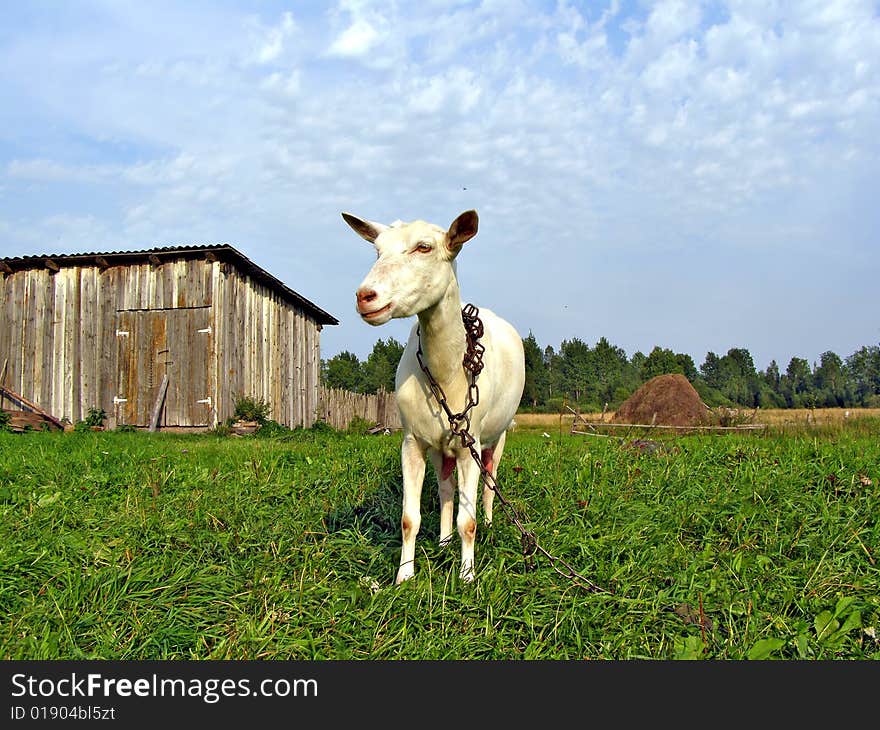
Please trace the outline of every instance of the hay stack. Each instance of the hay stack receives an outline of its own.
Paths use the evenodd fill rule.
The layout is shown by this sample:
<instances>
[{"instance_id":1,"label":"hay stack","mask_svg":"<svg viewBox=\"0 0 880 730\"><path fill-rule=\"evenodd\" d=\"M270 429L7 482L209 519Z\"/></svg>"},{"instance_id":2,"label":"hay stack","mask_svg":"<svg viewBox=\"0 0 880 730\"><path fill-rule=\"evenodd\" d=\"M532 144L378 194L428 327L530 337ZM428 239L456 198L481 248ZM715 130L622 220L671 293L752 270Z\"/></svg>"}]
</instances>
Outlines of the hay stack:
<instances>
[{"instance_id":1,"label":"hay stack","mask_svg":"<svg viewBox=\"0 0 880 730\"><path fill-rule=\"evenodd\" d=\"M612 420L617 423L634 424L651 424L675 426L696 426L709 424L712 420L710 412L703 403L698 393L683 374L667 374L654 377L645 383L618 408Z\"/></svg>"}]
</instances>

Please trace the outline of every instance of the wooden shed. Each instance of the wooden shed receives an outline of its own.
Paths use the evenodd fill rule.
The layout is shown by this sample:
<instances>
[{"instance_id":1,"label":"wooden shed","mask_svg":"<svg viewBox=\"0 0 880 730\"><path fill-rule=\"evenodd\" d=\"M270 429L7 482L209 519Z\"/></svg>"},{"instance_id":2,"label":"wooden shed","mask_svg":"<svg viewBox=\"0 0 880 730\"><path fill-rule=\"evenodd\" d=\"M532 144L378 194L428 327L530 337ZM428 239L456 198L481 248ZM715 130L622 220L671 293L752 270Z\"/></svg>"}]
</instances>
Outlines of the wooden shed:
<instances>
[{"instance_id":1,"label":"wooden shed","mask_svg":"<svg viewBox=\"0 0 880 730\"><path fill-rule=\"evenodd\" d=\"M289 427L312 425L318 408L321 328L339 321L228 245L155 248L141 251L32 256L0 259L0 383L58 418L75 423L84 419L91 407L105 410L109 428L124 424L147 428L155 411L159 427L200 428L216 426L232 415L235 396L260 398L271 404L271 418Z\"/></svg>"}]
</instances>

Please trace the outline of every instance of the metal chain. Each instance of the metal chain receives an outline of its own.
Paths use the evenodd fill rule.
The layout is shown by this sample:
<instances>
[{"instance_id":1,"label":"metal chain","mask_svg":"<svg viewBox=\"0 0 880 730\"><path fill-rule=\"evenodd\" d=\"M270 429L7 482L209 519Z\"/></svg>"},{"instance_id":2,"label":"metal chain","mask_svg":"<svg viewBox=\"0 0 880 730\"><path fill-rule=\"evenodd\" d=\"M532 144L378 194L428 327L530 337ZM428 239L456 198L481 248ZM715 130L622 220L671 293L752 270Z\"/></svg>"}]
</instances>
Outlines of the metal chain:
<instances>
[{"instance_id":1,"label":"metal chain","mask_svg":"<svg viewBox=\"0 0 880 730\"><path fill-rule=\"evenodd\" d=\"M484 366L483 359L485 348L479 341L484 333L483 323L479 318L479 309L470 303L462 308L462 319L465 327L467 344L462 364L469 376L468 396L465 408L456 414L450 408L445 393L424 362L419 328L417 328L418 345L416 356L419 364L427 379L431 391L446 415L452 434L460 439L463 448L467 449L479 468L485 482L495 494L508 517L521 534L521 542L526 571L537 569L535 558L536 552L544 555L550 562L555 571L589 592L612 593L590 581L572 568L567 562L549 552L540 545L535 534L524 526L524 520L513 504L505 498L491 472L484 464L475 446L475 439L470 432L470 412L479 402L479 392L477 378Z\"/></svg>"}]
</instances>

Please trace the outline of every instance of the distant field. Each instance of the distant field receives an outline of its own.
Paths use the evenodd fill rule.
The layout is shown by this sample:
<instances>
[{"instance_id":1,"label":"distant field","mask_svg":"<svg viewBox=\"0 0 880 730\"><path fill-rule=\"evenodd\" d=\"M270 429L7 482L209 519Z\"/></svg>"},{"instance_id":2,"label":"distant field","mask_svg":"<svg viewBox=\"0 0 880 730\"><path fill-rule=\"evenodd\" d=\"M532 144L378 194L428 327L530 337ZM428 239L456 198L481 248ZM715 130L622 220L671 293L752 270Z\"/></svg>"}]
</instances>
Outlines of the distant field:
<instances>
[{"instance_id":1,"label":"distant field","mask_svg":"<svg viewBox=\"0 0 880 730\"><path fill-rule=\"evenodd\" d=\"M679 436L645 452L617 441L524 429L512 432L499 475L504 494L523 512L542 545L610 593L591 594L569 584L540 559L537 572L524 572L519 535L498 507L492 529L478 528L475 584L460 584L458 541L446 548L438 547L439 521L433 475L427 479L415 579L400 587L393 586L400 546L400 434L373 436L307 431L274 438L105 432L0 434L0 659L518 659L741 658L880 659L880 447L875 420L833 431Z\"/></svg>"},{"instance_id":2,"label":"distant field","mask_svg":"<svg viewBox=\"0 0 880 730\"><path fill-rule=\"evenodd\" d=\"M757 409L740 409L740 413L750 417L753 412L755 417L748 422L778 426L841 425L861 419L869 418L880 419L880 408L825 408L821 409ZM574 417L571 413L559 414L539 414L522 412L516 415L516 428L559 429L561 425L566 431L570 430ZM581 414L587 421L601 421L603 416L600 412ZM614 414L612 410L603 415L606 421L610 421Z\"/></svg>"}]
</instances>

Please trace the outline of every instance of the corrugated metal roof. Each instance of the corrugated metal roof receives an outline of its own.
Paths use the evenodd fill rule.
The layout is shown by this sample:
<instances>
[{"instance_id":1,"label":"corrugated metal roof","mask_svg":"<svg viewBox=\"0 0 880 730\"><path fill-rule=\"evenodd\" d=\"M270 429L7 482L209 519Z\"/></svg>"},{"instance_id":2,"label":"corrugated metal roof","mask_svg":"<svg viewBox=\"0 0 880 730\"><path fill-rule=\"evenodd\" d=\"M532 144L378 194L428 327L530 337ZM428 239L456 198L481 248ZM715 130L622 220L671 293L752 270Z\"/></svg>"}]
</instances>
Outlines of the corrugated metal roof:
<instances>
[{"instance_id":1,"label":"corrugated metal roof","mask_svg":"<svg viewBox=\"0 0 880 730\"><path fill-rule=\"evenodd\" d=\"M0 260L4 270L8 269L14 271L46 266L46 261L50 260L59 266L92 265L98 263L96 259L101 258L111 265L119 265L148 261L152 255L160 259L191 258L195 255L214 254L219 260L230 262L253 278L276 292L289 301L301 307L312 315L319 324L339 325L338 320L312 302L291 289L278 279L253 262L232 246L228 244L206 245L171 246L132 251L91 252L67 254L45 254L20 257L5 257Z\"/></svg>"}]
</instances>

